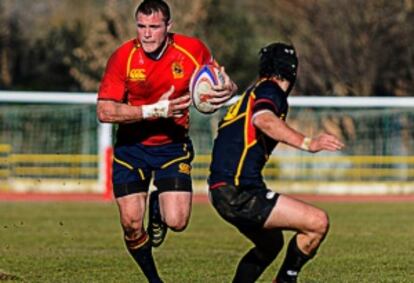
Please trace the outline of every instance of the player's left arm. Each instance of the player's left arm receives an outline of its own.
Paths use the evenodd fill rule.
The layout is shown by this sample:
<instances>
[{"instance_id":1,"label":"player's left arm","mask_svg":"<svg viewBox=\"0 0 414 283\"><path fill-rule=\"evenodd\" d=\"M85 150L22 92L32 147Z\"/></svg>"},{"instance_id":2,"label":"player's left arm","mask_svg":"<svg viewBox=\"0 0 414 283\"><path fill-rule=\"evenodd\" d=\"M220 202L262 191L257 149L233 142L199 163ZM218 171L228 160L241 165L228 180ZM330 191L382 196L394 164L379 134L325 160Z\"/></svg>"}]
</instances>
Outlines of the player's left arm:
<instances>
[{"instance_id":1,"label":"player's left arm","mask_svg":"<svg viewBox=\"0 0 414 283\"><path fill-rule=\"evenodd\" d=\"M323 133L315 137L308 137L296 130L292 128L284 121L278 117L272 112L264 109L263 111L259 112L254 115L253 124L266 135L273 139L284 143L294 147L300 149L314 153L322 150L335 151L342 149L345 145L335 136L327 133Z\"/></svg>"}]
</instances>

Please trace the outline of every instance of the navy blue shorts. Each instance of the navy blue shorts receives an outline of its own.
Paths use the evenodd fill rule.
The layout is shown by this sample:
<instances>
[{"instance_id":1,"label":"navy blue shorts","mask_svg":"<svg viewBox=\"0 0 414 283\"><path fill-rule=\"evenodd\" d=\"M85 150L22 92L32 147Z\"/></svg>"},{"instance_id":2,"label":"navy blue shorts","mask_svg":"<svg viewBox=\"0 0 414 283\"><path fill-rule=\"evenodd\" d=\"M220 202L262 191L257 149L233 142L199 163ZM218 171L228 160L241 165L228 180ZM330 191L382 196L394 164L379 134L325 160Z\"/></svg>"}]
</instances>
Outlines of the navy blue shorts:
<instances>
[{"instance_id":1,"label":"navy blue shorts","mask_svg":"<svg viewBox=\"0 0 414 283\"><path fill-rule=\"evenodd\" d=\"M185 191L192 192L191 171L191 162L194 156L193 145L190 141L182 143L176 143L158 146L146 146L141 144L123 145L114 147L113 171L113 175L112 179L113 183L114 194L116 198L135 193L144 192L148 192L150 183L154 178L154 184L160 192L165 191Z\"/></svg>"}]
</instances>

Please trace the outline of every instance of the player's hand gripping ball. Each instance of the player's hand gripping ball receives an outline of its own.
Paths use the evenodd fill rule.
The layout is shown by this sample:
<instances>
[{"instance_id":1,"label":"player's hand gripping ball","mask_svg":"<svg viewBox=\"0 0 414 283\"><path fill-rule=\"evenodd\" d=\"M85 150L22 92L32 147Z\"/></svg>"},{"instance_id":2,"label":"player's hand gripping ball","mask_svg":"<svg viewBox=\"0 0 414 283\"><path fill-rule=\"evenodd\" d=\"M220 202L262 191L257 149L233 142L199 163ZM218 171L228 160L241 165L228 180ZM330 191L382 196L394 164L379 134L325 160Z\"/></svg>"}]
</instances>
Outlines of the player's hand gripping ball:
<instances>
[{"instance_id":1,"label":"player's hand gripping ball","mask_svg":"<svg viewBox=\"0 0 414 283\"><path fill-rule=\"evenodd\" d=\"M224 84L224 78L219 68L215 66L210 64L206 64L201 66L194 72L191 78L189 87L193 105L200 112L206 114L213 113L218 107L214 105L209 102L211 97L209 93L213 85L215 86L219 86Z\"/></svg>"}]
</instances>

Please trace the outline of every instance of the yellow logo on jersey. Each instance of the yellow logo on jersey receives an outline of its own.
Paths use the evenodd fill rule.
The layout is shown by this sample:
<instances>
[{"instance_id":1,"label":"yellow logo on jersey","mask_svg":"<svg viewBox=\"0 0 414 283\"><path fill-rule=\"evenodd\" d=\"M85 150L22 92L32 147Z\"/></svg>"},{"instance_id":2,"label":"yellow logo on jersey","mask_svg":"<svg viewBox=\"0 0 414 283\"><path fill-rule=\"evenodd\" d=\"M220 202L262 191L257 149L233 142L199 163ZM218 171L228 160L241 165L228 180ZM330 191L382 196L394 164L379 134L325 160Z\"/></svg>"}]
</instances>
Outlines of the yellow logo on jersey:
<instances>
[{"instance_id":1,"label":"yellow logo on jersey","mask_svg":"<svg viewBox=\"0 0 414 283\"><path fill-rule=\"evenodd\" d=\"M172 65L172 70L173 78L175 79L179 79L184 77L184 70L182 64L179 62L174 62Z\"/></svg>"},{"instance_id":2,"label":"yellow logo on jersey","mask_svg":"<svg viewBox=\"0 0 414 283\"><path fill-rule=\"evenodd\" d=\"M243 101L242 97L240 97L237 102L229 107L226 114L223 119L224 121L228 121L236 118L240 113L239 113L241 105ZM244 93L243 96L245 95Z\"/></svg>"},{"instance_id":3,"label":"yellow logo on jersey","mask_svg":"<svg viewBox=\"0 0 414 283\"><path fill-rule=\"evenodd\" d=\"M184 163L180 163L178 166L179 168L179 172L185 174L190 175L191 170L191 166L188 164Z\"/></svg>"},{"instance_id":4,"label":"yellow logo on jersey","mask_svg":"<svg viewBox=\"0 0 414 283\"><path fill-rule=\"evenodd\" d=\"M131 69L129 73L129 79L133 81L144 81L146 78L145 69Z\"/></svg>"}]
</instances>

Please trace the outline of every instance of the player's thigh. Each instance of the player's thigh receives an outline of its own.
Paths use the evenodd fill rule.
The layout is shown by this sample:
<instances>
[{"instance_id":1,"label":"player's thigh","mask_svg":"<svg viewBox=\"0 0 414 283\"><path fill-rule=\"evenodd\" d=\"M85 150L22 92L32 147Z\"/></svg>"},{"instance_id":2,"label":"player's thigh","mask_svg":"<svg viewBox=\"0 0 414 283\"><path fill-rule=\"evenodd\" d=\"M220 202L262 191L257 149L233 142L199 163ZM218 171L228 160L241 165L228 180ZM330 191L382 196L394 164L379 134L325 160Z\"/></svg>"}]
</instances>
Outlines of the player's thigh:
<instances>
[{"instance_id":1,"label":"player's thigh","mask_svg":"<svg viewBox=\"0 0 414 283\"><path fill-rule=\"evenodd\" d=\"M145 214L146 202L147 194L145 191L140 193L131 194L116 198L116 203L117 203L120 215L120 220L122 225L124 229L141 230L142 228L144 218Z\"/></svg>"},{"instance_id":2,"label":"player's thigh","mask_svg":"<svg viewBox=\"0 0 414 283\"><path fill-rule=\"evenodd\" d=\"M186 160L172 164L166 168L161 169L156 171L154 179L154 183L160 193L159 196L161 213L166 220L177 221L187 221L190 215L192 199L192 192L191 167L190 162Z\"/></svg>"},{"instance_id":3,"label":"player's thigh","mask_svg":"<svg viewBox=\"0 0 414 283\"><path fill-rule=\"evenodd\" d=\"M316 227L319 223L327 221L327 215L323 210L311 205L285 195L280 195L276 204L272 210L269 216L264 225L264 227L269 229L276 228L295 230L304 231L313 231L319 227Z\"/></svg>"},{"instance_id":4,"label":"player's thigh","mask_svg":"<svg viewBox=\"0 0 414 283\"><path fill-rule=\"evenodd\" d=\"M152 168L146 161L147 155L142 145L121 145L115 147L114 151L112 179L113 185L113 190L115 198L119 198L130 195L140 193L144 193L148 192L149 186L151 179Z\"/></svg>"},{"instance_id":5,"label":"player's thigh","mask_svg":"<svg viewBox=\"0 0 414 283\"><path fill-rule=\"evenodd\" d=\"M153 150L153 159L152 164L155 169L154 172L154 184L161 193L173 191L184 192L192 192L191 168L192 170L191 162L194 156L194 152L190 141L182 143L176 143L162 146Z\"/></svg>"},{"instance_id":6,"label":"player's thigh","mask_svg":"<svg viewBox=\"0 0 414 283\"><path fill-rule=\"evenodd\" d=\"M159 195L160 207L161 213L168 224L173 224L173 222L180 226L187 225L191 213L192 201L192 193L184 191L164 191Z\"/></svg>"}]
</instances>

